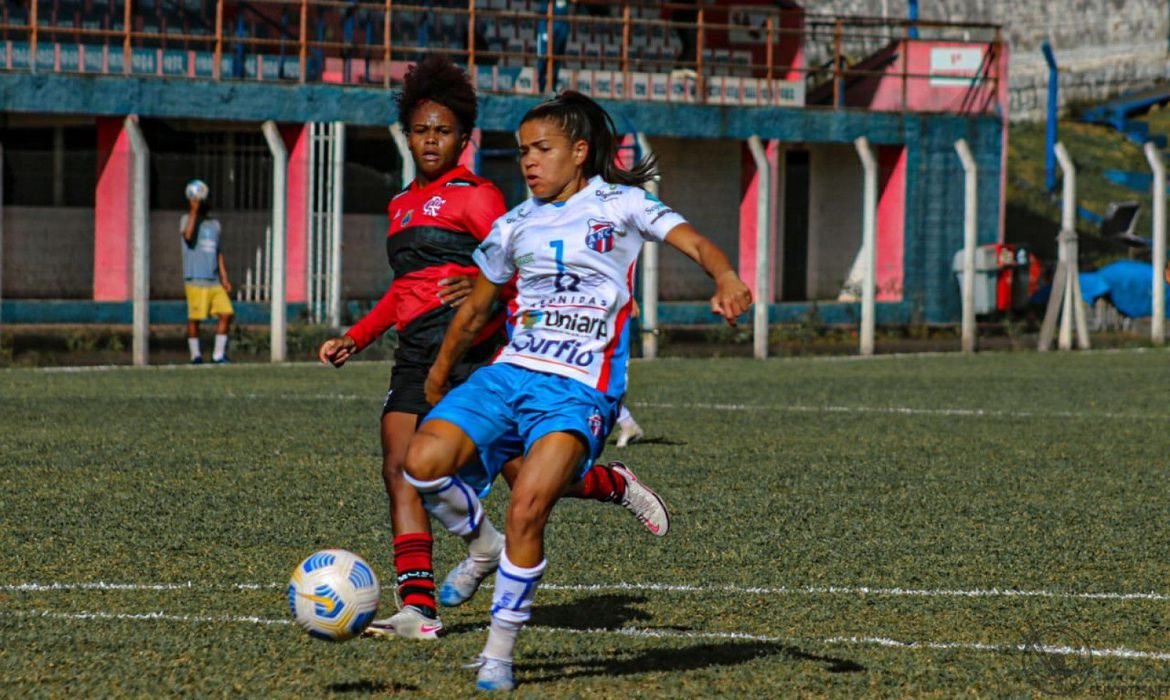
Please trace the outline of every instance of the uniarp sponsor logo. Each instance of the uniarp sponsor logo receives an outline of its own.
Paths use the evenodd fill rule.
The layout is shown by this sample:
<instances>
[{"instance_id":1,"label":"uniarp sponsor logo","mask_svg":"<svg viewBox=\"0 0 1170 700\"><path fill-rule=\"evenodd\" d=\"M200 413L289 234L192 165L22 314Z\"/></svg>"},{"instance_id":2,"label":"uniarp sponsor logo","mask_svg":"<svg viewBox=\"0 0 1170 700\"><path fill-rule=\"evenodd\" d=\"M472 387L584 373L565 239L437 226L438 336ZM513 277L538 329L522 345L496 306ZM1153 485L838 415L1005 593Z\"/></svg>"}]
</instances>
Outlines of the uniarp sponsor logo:
<instances>
[{"instance_id":1,"label":"uniarp sponsor logo","mask_svg":"<svg viewBox=\"0 0 1170 700\"><path fill-rule=\"evenodd\" d=\"M615 240L615 224L607 221L594 219L589 219L588 223L589 231L586 237L586 244L588 248L600 253L606 253L614 250Z\"/></svg>"},{"instance_id":2,"label":"uniarp sponsor logo","mask_svg":"<svg viewBox=\"0 0 1170 700\"><path fill-rule=\"evenodd\" d=\"M582 341L567 339L561 340L541 337L531 334L523 334L515 337L510 346L516 352L544 357L579 367L588 367L593 363L594 355L592 351L583 349Z\"/></svg>"},{"instance_id":3,"label":"uniarp sponsor logo","mask_svg":"<svg viewBox=\"0 0 1170 700\"><path fill-rule=\"evenodd\" d=\"M608 338L608 325L602 317L591 315L575 313L554 309L544 310L526 310L521 313L518 320L525 330L531 330L535 328L556 330L569 334L593 339L604 340Z\"/></svg>"}]
</instances>

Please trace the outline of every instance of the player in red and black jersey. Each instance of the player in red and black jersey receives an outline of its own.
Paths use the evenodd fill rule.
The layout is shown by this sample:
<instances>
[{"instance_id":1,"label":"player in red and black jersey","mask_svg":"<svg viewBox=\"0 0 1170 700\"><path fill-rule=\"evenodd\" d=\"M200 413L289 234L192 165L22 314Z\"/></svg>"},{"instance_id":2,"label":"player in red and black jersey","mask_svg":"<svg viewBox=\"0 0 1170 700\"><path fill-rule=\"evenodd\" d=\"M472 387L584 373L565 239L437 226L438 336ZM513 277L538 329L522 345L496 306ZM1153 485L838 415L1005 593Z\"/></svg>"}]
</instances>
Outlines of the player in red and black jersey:
<instances>
[{"instance_id":1,"label":"player in red and black jersey","mask_svg":"<svg viewBox=\"0 0 1170 700\"><path fill-rule=\"evenodd\" d=\"M433 545L428 516L415 488L404 479L402 466L408 446L419 421L431 408L424 395L425 380L456 308L469 293L478 269L471 254L490 231L493 221L507 211L498 187L457 164L476 122L477 106L474 90L465 74L446 57L435 55L408 70L403 92L398 96L400 114L417 174L413 182L390 202L387 254L395 278L380 302L341 337L328 339L319 349L319 360L339 367L393 326L398 334L398 345L381 423L382 473L390 505L398 596L403 608L386 620L376 620L369 629L374 633L418 639L436 639L443 627L437 615L432 553ZM640 482L624 477L629 468L596 464L567 496L619 503L631 511L655 534L666 535L669 515L657 495ZM447 579L441 596L445 605L456 605L469 598L482 579L496 569L503 546L503 537L480 512L479 519L465 536L471 554ZM473 370L489 361L506 341L506 308L502 308L477 337L472 349L451 375L452 384L462 383ZM499 455L500 459L520 457L519 448L515 454ZM504 469L506 478L516 469Z\"/></svg>"}]
</instances>

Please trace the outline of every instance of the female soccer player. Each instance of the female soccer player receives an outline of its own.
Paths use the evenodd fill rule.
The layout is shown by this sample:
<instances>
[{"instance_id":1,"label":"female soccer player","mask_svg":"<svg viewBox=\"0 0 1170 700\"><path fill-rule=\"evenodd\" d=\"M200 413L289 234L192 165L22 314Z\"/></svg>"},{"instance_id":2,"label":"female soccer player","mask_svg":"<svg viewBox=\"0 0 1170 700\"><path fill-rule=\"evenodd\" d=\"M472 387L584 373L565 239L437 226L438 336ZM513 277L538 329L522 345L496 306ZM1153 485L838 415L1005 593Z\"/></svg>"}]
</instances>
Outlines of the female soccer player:
<instances>
[{"instance_id":1,"label":"female soccer player","mask_svg":"<svg viewBox=\"0 0 1170 700\"><path fill-rule=\"evenodd\" d=\"M393 326L397 328L399 341L381 422L382 474L389 499L398 596L402 607L394 616L372 623L370 632L416 639L436 639L443 627L437 613L433 567L433 543L427 515L414 488L403 479L402 463L419 418L430 409L423 392L426 375L455 310L471 290L470 278L479 274L471 256L496 218L505 212L504 198L496 186L457 164L477 119L476 92L464 72L444 56L431 56L409 70L398 103L417 173L415 180L389 204L390 225L386 245L395 280L379 303L343 336L327 340L319 349L319 359L338 367ZM659 496L638 481L625 464L597 465L573 490L577 497L614 502L627 508L655 534L666 535L669 516ZM446 579L438 597L446 606L464 603L498 564L504 539L479 510L458 533L468 541L470 554ZM492 357L505 341L503 307L492 305L493 317L468 344L469 352L450 368L450 381L457 384ZM491 484L482 470L464 476L481 496ZM500 462L519 454L519 450L502 448L490 458Z\"/></svg>"},{"instance_id":2,"label":"female soccer player","mask_svg":"<svg viewBox=\"0 0 1170 700\"><path fill-rule=\"evenodd\" d=\"M496 575L488 639L480 657L477 686L481 691L514 689L512 659L515 640L530 612L536 588L546 567L543 534L551 509L568 485L581 476L602 449L626 389L631 289L637 257L644 240L665 241L698 263L716 283L711 308L731 323L751 305L751 296L722 251L669 207L637 187L656 174L653 160L625 170L613 164L617 140L612 118L596 103L578 92L568 91L531 109L523 118L519 133L521 169L533 196L498 220L473 257L482 271L454 317L426 381L427 399L437 403L411 442L405 464L408 480L416 486L428 511L451 531L480 507L456 473L460 466L503 443L522 442L526 454L514 482L505 526L506 544ZM510 342L490 365L476 371L467 381L446 394L454 369L493 317L493 306L502 288L517 274L517 294L509 319L513 326Z\"/></svg>"}]
</instances>

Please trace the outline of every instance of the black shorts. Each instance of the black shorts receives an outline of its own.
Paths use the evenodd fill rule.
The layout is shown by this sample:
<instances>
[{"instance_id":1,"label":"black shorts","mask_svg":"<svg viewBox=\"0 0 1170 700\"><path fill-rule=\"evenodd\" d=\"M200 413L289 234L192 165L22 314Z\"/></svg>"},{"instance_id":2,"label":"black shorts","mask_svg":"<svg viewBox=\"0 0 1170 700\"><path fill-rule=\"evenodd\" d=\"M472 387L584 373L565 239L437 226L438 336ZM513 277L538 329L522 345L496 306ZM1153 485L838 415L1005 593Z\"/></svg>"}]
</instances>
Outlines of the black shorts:
<instances>
[{"instance_id":1,"label":"black shorts","mask_svg":"<svg viewBox=\"0 0 1170 700\"><path fill-rule=\"evenodd\" d=\"M395 351L395 363L392 371L390 384L383 406L383 415L392 412L406 413L424 416L431 408L425 397L425 381L431 366L436 358L453 311L445 308L415 320L399 333L399 344ZM506 342L506 332L502 328L488 340L470 348L462 361L453 368L450 375L450 386L456 386L466 380L474 370L488 363Z\"/></svg>"}]
</instances>

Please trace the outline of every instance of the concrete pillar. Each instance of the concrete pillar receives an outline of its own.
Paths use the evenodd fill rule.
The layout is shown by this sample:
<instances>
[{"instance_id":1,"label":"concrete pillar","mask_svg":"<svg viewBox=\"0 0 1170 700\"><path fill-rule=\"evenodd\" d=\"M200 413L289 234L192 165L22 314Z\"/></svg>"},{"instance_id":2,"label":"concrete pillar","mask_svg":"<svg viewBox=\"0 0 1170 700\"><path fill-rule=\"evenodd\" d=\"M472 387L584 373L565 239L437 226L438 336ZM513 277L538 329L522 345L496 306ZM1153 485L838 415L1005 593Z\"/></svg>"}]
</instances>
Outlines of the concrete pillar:
<instances>
[{"instance_id":1,"label":"concrete pillar","mask_svg":"<svg viewBox=\"0 0 1170 700\"><path fill-rule=\"evenodd\" d=\"M94 213L94 251L93 300L98 301L127 301L131 299L133 266L132 253L132 215L131 204L133 161L130 142L121 117L97 117L97 178Z\"/></svg>"}]
</instances>

